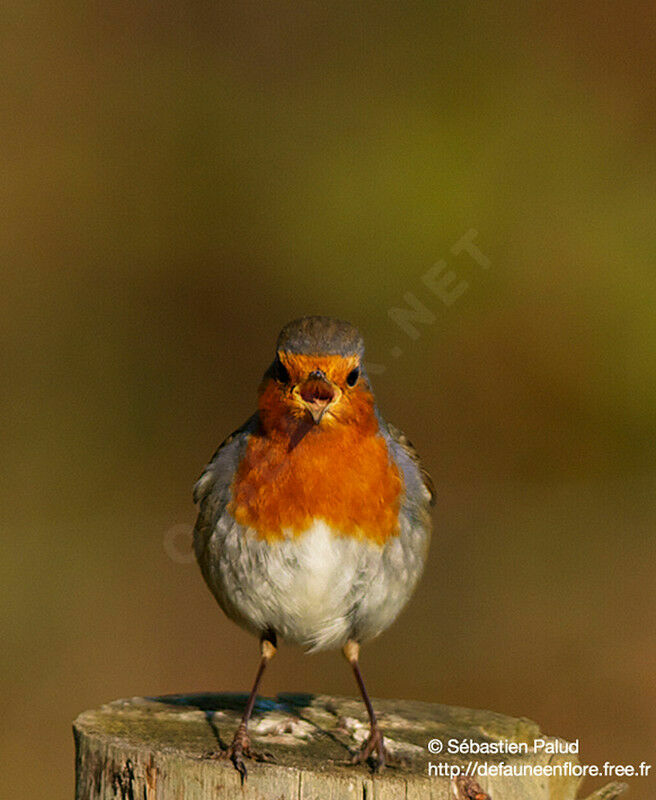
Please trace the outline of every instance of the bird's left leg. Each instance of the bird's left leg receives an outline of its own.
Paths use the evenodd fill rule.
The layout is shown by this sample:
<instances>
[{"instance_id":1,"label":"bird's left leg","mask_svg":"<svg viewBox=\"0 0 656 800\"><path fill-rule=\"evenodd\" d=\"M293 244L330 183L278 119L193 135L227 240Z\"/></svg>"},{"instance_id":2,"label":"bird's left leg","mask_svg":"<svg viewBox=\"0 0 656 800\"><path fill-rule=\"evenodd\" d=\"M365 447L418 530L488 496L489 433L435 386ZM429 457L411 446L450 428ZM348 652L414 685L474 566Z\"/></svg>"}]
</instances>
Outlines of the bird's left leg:
<instances>
[{"instance_id":1,"label":"bird's left leg","mask_svg":"<svg viewBox=\"0 0 656 800\"><path fill-rule=\"evenodd\" d=\"M247 770L242 757L266 760L252 752L248 732L248 724L253 711L261 678L268 663L276 653L276 637L274 631L266 631L261 638L261 659L254 683L246 705L242 719L229 748L223 757L229 758L240 775L243 782L247 776Z\"/></svg>"},{"instance_id":2,"label":"bird's left leg","mask_svg":"<svg viewBox=\"0 0 656 800\"><path fill-rule=\"evenodd\" d=\"M388 756L384 744L384 739L378 724L377 719L366 689L358 663L359 653L359 643L349 639L342 649L346 660L350 663L369 717L370 725L370 733L360 752L353 757L352 763L363 763L370 759L375 759L374 770L378 771L384 768Z\"/></svg>"}]
</instances>

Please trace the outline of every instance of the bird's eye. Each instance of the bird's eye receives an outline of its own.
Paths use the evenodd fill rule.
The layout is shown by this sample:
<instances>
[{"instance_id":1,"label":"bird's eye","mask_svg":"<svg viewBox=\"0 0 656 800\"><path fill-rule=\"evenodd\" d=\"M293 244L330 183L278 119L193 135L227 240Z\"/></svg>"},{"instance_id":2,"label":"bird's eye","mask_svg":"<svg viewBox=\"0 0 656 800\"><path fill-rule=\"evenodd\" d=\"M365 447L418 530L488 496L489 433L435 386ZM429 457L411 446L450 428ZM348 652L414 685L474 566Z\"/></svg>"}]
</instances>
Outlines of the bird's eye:
<instances>
[{"instance_id":1,"label":"bird's eye","mask_svg":"<svg viewBox=\"0 0 656 800\"><path fill-rule=\"evenodd\" d=\"M354 387L359 379L360 373L359 368L355 368L349 372L346 378L346 382L349 387Z\"/></svg>"},{"instance_id":2,"label":"bird's eye","mask_svg":"<svg viewBox=\"0 0 656 800\"><path fill-rule=\"evenodd\" d=\"M289 383L290 379L289 373L287 369L281 361L279 357L276 357L273 366L273 376L275 380L281 383Z\"/></svg>"}]
</instances>

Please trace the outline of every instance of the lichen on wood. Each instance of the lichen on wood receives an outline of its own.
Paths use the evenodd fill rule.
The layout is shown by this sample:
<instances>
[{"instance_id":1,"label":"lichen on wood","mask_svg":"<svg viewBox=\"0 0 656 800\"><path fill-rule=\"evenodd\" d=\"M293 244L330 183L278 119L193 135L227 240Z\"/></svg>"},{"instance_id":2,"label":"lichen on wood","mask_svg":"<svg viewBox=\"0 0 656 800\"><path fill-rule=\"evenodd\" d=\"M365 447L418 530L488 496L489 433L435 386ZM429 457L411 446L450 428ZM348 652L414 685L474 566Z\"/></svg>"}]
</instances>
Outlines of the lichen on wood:
<instances>
[{"instance_id":1,"label":"lichen on wood","mask_svg":"<svg viewBox=\"0 0 656 800\"><path fill-rule=\"evenodd\" d=\"M245 785L230 763L220 758L239 722L246 696L239 694L193 694L119 700L80 715L74 725L76 748L76 800L153 800L217 798L221 800L348 800L454 800L450 777L428 775L429 763L467 764L468 756L432 755L426 747L429 740L468 739L481 743L504 740L531 744L535 738L544 737L536 723L491 712L401 700L375 700L387 747L397 764L374 776L363 766L351 766L348 762L366 734L366 714L358 700L320 695L282 694L273 699L258 698L250 731L253 749L268 752L271 762L250 764ZM477 777L478 784L495 800L574 800L578 778ZM483 756L479 761L538 764L576 762L576 755L537 753L529 749L528 754Z\"/></svg>"}]
</instances>

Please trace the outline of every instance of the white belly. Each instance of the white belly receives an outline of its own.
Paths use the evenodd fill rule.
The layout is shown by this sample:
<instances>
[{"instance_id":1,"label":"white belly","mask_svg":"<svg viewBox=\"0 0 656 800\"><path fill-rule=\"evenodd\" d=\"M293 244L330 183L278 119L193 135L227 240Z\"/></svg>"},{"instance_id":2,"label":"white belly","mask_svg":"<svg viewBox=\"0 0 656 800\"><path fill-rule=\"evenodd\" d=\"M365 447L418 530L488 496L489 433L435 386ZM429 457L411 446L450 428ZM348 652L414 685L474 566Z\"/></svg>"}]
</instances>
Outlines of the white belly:
<instances>
[{"instance_id":1,"label":"white belly","mask_svg":"<svg viewBox=\"0 0 656 800\"><path fill-rule=\"evenodd\" d=\"M375 555L375 548L349 538L336 536L324 521L318 521L302 535L289 542L280 543L279 548L284 551L293 545L296 562L290 565L288 553L282 552L279 560L272 555L272 563L278 562L270 579L274 595L274 603L270 610L274 615L272 625L282 637L314 649L338 646L347 639L352 622L353 606L357 599L354 595L354 589L363 566L364 549L371 550L370 557Z\"/></svg>"},{"instance_id":2,"label":"white belly","mask_svg":"<svg viewBox=\"0 0 656 800\"><path fill-rule=\"evenodd\" d=\"M369 639L377 635L393 621L407 600L420 573L424 555L412 547L408 553L406 537L394 537L384 547L348 536L337 535L324 521L318 520L302 534L272 544L260 539L225 515L215 529L203 557L203 568L207 582L227 615L244 627L258 634L272 628L282 639L310 650L318 650L341 647L348 638Z\"/></svg>"}]
</instances>

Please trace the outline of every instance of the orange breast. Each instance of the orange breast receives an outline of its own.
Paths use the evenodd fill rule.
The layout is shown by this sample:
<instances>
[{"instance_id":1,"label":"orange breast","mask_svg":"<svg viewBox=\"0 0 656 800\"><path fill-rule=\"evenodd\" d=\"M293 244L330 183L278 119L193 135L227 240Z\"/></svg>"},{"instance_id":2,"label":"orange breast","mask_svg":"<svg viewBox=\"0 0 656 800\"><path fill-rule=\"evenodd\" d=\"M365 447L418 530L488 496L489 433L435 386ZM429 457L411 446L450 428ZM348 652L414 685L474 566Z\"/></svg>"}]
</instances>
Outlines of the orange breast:
<instances>
[{"instance_id":1,"label":"orange breast","mask_svg":"<svg viewBox=\"0 0 656 800\"><path fill-rule=\"evenodd\" d=\"M232 486L233 499L229 509L237 521L256 530L261 537L271 541L302 533L318 518L322 519L340 535L362 538L382 545L390 536L398 535L398 520L402 483L397 467L389 458L385 441L375 430L362 430L355 426L341 425L333 427L313 429L294 446L290 446L290 436L278 429L251 437Z\"/></svg>"}]
</instances>

